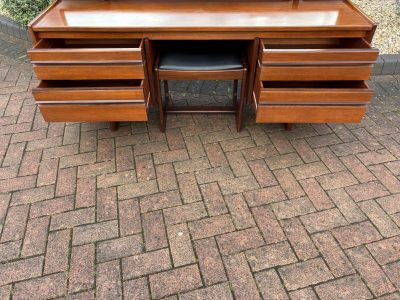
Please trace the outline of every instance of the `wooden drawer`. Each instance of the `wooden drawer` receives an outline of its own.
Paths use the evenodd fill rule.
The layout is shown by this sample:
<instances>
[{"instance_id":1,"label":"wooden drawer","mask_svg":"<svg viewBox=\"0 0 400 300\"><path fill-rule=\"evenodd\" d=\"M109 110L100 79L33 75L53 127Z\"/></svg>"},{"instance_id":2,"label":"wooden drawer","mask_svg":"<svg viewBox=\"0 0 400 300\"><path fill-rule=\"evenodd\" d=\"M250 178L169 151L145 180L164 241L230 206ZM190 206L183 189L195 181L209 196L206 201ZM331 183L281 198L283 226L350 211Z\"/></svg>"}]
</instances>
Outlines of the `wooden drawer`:
<instances>
[{"instance_id":1,"label":"wooden drawer","mask_svg":"<svg viewBox=\"0 0 400 300\"><path fill-rule=\"evenodd\" d=\"M99 122L122 121L146 121L148 120L146 107L144 103L140 104L135 104L95 104L91 105L79 104L40 104L39 107L45 121L50 122Z\"/></svg>"},{"instance_id":2,"label":"wooden drawer","mask_svg":"<svg viewBox=\"0 0 400 300\"><path fill-rule=\"evenodd\" d=\"M43 39L38 42L32 50L28 51L28 55L33 64L33 68L39 80L84 80L145 79L144 73L143 54L143 40L126 40L68 39L64 40L56 39Z\"/></svg>"},{"instance_id":3,"label":"wooden drawer","mask_svg":"<svg viewBox=\"0 0 400 300\"><path fill-rule=\"evenodd\" d=\"M28 51L28 55L32 63L77 63L100 62L132 62L137 61L142 62L143 58L143 40L133 40L135 39L124 40L102 39L104 40L94 39L42 39L32 49Z\"/></svg>"},{"instance_id":4,"label":"wooden drawer","mask_svg":"<svg viewBox=\"0 0 400 300\"><path fill-rule=\"evenodd\" d=\"M304 104L366 104L370 102L373 96L373 92L364 81L338 81L302 82L289 82L259 81L256 90L257 99L259 104L272 104L276 105L283 104L291 104L295 105Z\"/></svg>"},{"instance_id":5,"label":"wooden drawer","mask_svg":"<svg viewBox=\"0 0 400 300\"><path fill-rule=\"evenodd\" d=\"M368 80L372 72L373 68L373 64L367 64L363 65L325 65L293 66L262 66L260 78L261 80L282 81L361 81Z\"/></svg>"},{"instance_id":6,"label":"wooden drawer","mask_svg":"<svg viewBox=\"0 0 400 300\"><path fill-rule=\"evenodd\" d=\"M42 81L32 92L37 103L44 104L65 103L63 104L82 103L147 103L148 98L144 94L144 80L119 80L117 81Z\"/></svg>"},{"instance_id":7,"label":"wooden drawer","mask_svg":"<svg viewBox=\"0 0 400 300\"><path fill-rule=\"evenodd\" d=\"M298 106L292 105L258 105L256 115L256 122L259 123L360 123L366 111L366 106L339 106L329 105L325 106L299 105Z\"/></svg>"},{"instance_id":8,"label":"wooden drawer","mask_svg":"<svg viewBox=\"0 0 400 300\"><path fill-rule=\"evenodd\" d=\"M300 81L292 82L288 81L262 82L260 74L262 70L260 63L256 75L256 84L253 93L253 98L256 110L256 123L360 123L366 111L366 105L372 97L373 93L365 83L361 81L333 81L329 82L319 81L310 82Z\"/></svg>"},{"instance_id":9,"label":"wooden drawer","mask_svg":"<svg viewBox=\"0 0 400 300\"><path fill-rule=\"evenodd\" d=\"M334 38L332 39L263 39L261 45L261 59L264 65L301 64L353 64L361 63L374 64L378 57L379 50L374 48L363 38L342 38L340 39Z\"/></svg>"},{"instance_id":10,"label":"wooden drawer","mask_svg":"<svg viewBox=\"0 0 400 300\"><path fill-rule=\"evenodd\" d=\"M110 64L104 63L106 64L34 64L33 68L38 79L43 80L114 80L119 79L123 80L128 79L145 79L143 63L137 64L126 63L116 64L114 63Z\"/></svg>"}]
</instances>

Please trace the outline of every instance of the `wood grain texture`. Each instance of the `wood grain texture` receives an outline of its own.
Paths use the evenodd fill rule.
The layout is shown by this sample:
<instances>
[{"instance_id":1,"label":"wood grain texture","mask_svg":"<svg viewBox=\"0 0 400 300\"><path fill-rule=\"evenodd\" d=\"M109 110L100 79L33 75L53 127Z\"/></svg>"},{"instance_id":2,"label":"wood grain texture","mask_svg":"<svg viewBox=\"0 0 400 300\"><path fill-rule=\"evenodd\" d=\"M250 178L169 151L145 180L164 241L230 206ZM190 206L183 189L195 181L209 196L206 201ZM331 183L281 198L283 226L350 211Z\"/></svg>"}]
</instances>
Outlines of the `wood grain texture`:
<instances>
[{"instance_id":1,"label":"wood grain texture","mask_svg":"<svg viewBox=\"0 0 400 300\"><path fill-rule=\"evenodd\" d=\"M110 62L127 61L142 61L142 45L140 41L133 41L125 42L117 40L115 41L119 44L110 44L109 42L100 40L87 40L73 40L74 43L69 43L65 41L41 39L31 50L28 51L28 56L32 62L68 62L72 63L87 62L93 61L97 62L112 61Z\"/></svg>"},{"instance_id":2,"label":"wood grain texture","mask_svg":"<svg viewBox=\"0 0 400 300\"><path fill-rule=\"evenodd\" d=\"M98 80L127 79L144 79L144 67L142 63L136 64L131 64L126 63L122 64L34 64L33 68L38 79L43 80Z\"/></svg>"},{"instance_id":3,"label":"wood grain texture","mask_svg":"<svg viewBox=\"0 0 400 300\"><path fill-rule=\"evenodd\" d=\"M70 0L64 0L59 2L42 17L31 24L35 31L63 31L85 29L85 31L131 31L135 30L153 32L182 30L187 31L250 31L283 31L288 30L303 31L308 29L341 28L348 30L366 30L371 29L373 23L369 20L347 1L343 0L323 1L296 1L296 5L291 1L251 1L232 0L228 1L216 0L155 0L151 1L141 0L134 1Z\"/></svg>"},{"instance_id":4,"label":"wood grain texture","mask_svg":"<svg viewBox=\"0 0 400 300\"><path fill-rule=\"evenodd\" d=\"M153 105L158 105L157 100L154 71L155 63L157 56L157 49L154 42L146 38L145 40L144 38L144 55L146 59L145 60L145 66L147 69L147 76L145 81L148 86L149 94L150 95L149 99L149 103Z\"/></svg>"},{"instance_id":5,"label":"wood grain texture","mask_svg":"<svg viewBox=\"0 0 400 300\"><path fill-rule=\"evenodd\" d=\"M144 103L145 99L143 84L144 86L144 81L119 81L118 84L113 84L109 82L103 82L99 81L94 83L92 82L67 82L70 84L65 84L65 82L60 83L56 81L46 81L39 84L40 85L32 90L33 95L37 103L60 103L77 102L82 103L111 102L139 102Z\"/></svg>"},{"instance_id":6,"label":"wood grain texture","mask_svg":"<svg viewBox=\"0 0 400 300\"><path fill-rule=\"evenodd\" d=\"M96 122L119 121L147 121L148 119L145 104L122 104L104 105L100 104L94 105L65 105L51 104L48 105L39 105L40 110L46 122Z\"/></svg>"},{"instance_id":7,"label":"wood grain texture","mask_svg":"<svg viewBox=\"0 0 400 300\"><path fill-rule=\"evenodd\" d=\"M257 109L256 118L256 123L360 123L366 111L366 106L307 106L303 105L295 106L284 106L280 105L268 106L259 105Z\"/></svg>"},{"instance_id":8,"label":"wood grain texture","mask_svg":"<svg viewBox=\"0 0 400 300\"><path fill-rule=\"evenodd\" d=\"M36 31L35 34L39 39L62 38L84 38L88 39L107 38L107 39L120 38L128 39L146 38L153 40L252 40L256 38L313 38L318 37L323 38L327 37L336 38L341 38L345 37L354 38L366 38L368 30L351 30L319 29L317 28L313 30L310 29L302 31L255 31L251 30L247 31L194 31L190 31L178 30L169 32L165 31L158 32L145 30L141 31L136 30L120 32L120 31L105 32L101 31L89 31L81 29L72 31Z\"/></svg>"},{"instance_id":9,"label":"wood grain texture","mask_svg":"<svg viewBox=\"0 0 400 300\"><path fill-rule=\"evenodd\" d=\"M370 102L373 96L373 91L363 82L279 82L276 84L259 82L260 88L261 89L258 102L261 104L323 104L366 104Z\"/></svg>"},{"instance_id":10,"label":"wood grain texture","mask_svg":"<svg viewBox=\"0 0 400 300\"><path fill-rule=\"evenodd\" d=\"M261 70L260 80L287 81L321 81L360 80L368 80L372 72L373 64L362 64L360 65L354 65L350 66L342 65L333 65L301 66L263 66Z\"/></svg>"},{"instance_id":11,"label":"wood grain texture","mask_svg":"<svg viewBox=\"0 0 400 300\"><path fill-rule=\"evenodd\" d=\"M360 39L264 39L262 42L263 49L262 60L263 64L304 64L331 63L352 64L362 62L371 63L375 63L379 54L379 50L373 47L361 37Z\"/></svg>"},{"instance_id":12,"label":"wood grain texture","mask_svg":"<svg viewBox=\"0 0 400 300\"><path fill-rule=\"evenodd\" d=\"M255 83L256 70L257 66L258 58L258 54L260 41L259 37L248 43L248 45L246 51L247 60L248 64L248 73L247 80L248 78L247 88L247 92L246 96L247 100L247 103L251 103L253 90Z\"/></svg>"}]
</instances>

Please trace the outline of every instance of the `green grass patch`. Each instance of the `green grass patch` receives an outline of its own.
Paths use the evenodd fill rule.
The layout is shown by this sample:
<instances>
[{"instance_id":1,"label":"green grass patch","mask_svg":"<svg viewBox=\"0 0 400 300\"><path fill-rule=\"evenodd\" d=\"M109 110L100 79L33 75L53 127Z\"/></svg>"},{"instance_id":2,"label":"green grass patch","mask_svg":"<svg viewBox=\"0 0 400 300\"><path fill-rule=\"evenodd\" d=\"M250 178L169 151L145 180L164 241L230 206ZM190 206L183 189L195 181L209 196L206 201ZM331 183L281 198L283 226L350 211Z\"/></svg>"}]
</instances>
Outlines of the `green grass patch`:
<instances>
[{"instance_id":1,"label":"green grass patch","mask_svg":"<svg viewBox=\"0 0 400 300\"><path fill-rule=\"evenodd\" d=\"M29 22L33 19L50 4L53 0L33 0L35 1L29 0L0 0L0 13L4 14L9 16L22 25L26 26Z\"/></svg>"}]
</instances>

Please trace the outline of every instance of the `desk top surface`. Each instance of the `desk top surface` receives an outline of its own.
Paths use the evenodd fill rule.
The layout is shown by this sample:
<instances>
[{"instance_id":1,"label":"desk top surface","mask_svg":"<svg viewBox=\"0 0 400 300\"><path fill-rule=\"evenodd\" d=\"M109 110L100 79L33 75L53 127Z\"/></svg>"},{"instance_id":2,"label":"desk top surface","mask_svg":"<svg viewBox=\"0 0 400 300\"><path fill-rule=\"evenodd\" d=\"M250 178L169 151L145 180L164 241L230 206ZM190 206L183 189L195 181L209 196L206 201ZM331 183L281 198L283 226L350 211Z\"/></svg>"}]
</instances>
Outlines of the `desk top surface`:
<instances>
[{"instance_id":1,"label":"desk top surface","mask_svg":"<svg viewBox=\"0 0 400 300\"><path fill-rule=\"evenodd\" d=\"M60 0L31 24L34 31L90 30L114 31L123 30L152 31L172 31L176 30L195 31L241 31L252 30L257 31L272 30L331 29L366 30L371 29L373 23L360 12L349 2L345 0L209 0L114 0L108 1L100 0Z\"/></svg>"}]
</instances>

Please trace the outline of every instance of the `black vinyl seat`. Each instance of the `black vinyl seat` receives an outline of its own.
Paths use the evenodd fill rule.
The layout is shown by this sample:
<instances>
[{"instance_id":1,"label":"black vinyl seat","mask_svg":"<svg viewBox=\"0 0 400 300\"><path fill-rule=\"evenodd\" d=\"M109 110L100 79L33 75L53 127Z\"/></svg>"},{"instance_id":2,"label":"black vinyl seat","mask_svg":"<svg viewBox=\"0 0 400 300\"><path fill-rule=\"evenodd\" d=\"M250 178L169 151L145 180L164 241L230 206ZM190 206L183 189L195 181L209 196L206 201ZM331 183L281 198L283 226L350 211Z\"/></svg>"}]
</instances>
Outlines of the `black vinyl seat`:
<instances>
[{"instance_id":1,"label":"black vinyl seat","mask_svg":"<svg viewBox=\"0 0 400 300\"><path fill-rule=\"evenodd\" d=\"M190 53L182 51L174 51L172 52L166 51L161 53L160 57L159 68L161 70L197 71L209 71L226 70L243 69L243 64L240 53L228 52L220 52L194 53Z\"/></svg>"}]
</instances>

